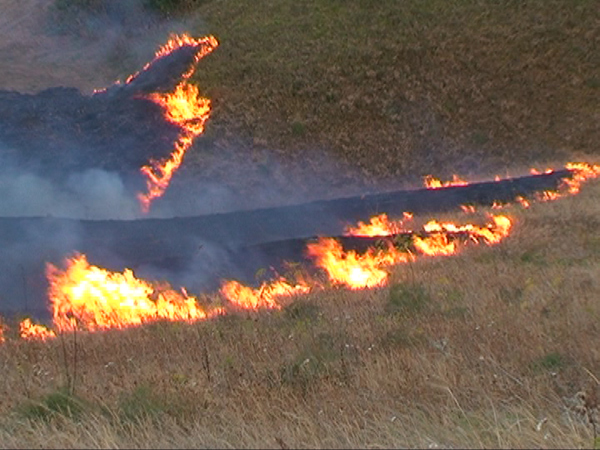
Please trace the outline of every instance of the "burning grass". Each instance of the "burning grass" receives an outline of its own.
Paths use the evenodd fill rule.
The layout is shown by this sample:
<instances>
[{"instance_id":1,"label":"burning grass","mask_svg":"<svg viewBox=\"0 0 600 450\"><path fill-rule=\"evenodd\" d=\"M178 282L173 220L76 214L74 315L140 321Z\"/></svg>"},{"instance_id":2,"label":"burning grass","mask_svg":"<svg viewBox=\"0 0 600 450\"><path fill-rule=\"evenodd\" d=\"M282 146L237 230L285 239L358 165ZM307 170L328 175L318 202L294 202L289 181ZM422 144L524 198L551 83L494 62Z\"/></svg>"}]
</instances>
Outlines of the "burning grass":
<instances>
[{"instance_id":1,"label":"burning grass","mask_svg":"<svg viewBox=\"0 0 600 450\"><path fill-rule=\"evenodd\" d=\"M334 287L280 300L280 309L247 310L196 323L157 321L142 327L88 334L64 332L46 342L14 340L7 329L7 340L0 348L0 364L3 368L0 437L1 446L44 445L50 435L57 446L131 446L340 447L462 446L479 447L587 447L593 444L593 432L586 413L593 413L599 363L600 286L597 275L600 268L598 183L591 183L579 195L550 202L533 202L527 210L517 204L504 209L514 222L510 237L492 247L472 246L449 258L421 258L391 268L388 285L360 291ZM463 213L439 222L459 221Z\"/></svg>"}]
</instances>

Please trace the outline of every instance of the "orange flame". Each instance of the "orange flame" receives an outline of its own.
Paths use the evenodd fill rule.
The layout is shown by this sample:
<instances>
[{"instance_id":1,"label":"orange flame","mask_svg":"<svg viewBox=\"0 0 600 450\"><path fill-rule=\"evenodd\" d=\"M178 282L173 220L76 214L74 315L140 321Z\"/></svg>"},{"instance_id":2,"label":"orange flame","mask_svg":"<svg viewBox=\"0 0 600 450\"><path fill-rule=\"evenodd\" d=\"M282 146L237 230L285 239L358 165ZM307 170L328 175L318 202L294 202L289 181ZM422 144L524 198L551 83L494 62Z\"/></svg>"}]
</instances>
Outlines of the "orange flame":
<instances>
[{"instance_id":1,"label":"orange flame","mask_svg":"<svg viewBox=\"0 0 600 450\"><path fill-rule=\"evenodd\" d=\"M407 212L403 212L404 219L400 220L390 221L386 213L372 217L369 223L367 224L359 220L357 227L348 226L345 230L345 235L369 237L378 236L387 236L397 234L405 230L404 227L404 221L412 219L413 215Z\"/></svg>"},{"instance_id":2,"label":"orange flame","mask_svg":"<svg viewBox=\"0 0 600 450\"><path fill-rule=\"evenodd\" d=\"M331 238L321 238L315 243L310 243L307 248L308 255L314 259L317 266L325 270L331 281L337 284L343 284L353 289L378 286L386 282L388 274L382 267L408 262L416 258L413 254L397 249L390 243L386 249L378 250L372 248L360 256L354 251L345 252L339 242ZM499 215L492 217L493 223L483 227L470 224L459 226L449 222L443 223L432 220L423 226L423 230L431 235L425 237L413 236L412 243L419 253L432 256L437 255L450 255L458 252L458 242L449 237L454 234L466 234L470 240L477 243L482 240L489 245L496 244L509 234L512 224L508 217ZM397 224L388 222L385 214L372 218L371 223L376 225L375 229L382 232L381 236L388 236L401 229ZM372 230L364 223L349 231L362 233ZM390 227L379 227L383 224Z\"/></svg>"},{"instance_id":3,"label":"orange flame","mask_svg":"<svg viewBox=\"0 0 600 450\"><path fill-rule=\"evenodd\" d=\"M0 323L0 344L4 342L5 340L4 336L4 332L1 322Z\"/></svg>"},{"instance_id":4,"label":"orange flame","mask_svg":"<svg viewBox=\"0 0 600 450\"><path fill-rule=\"evenodd\" d=\"M339 242L331 238L320 238L317 242L307 244L307 254L314 259L316 264L327 272L330 280L336 284L343 284L352 289L370 288L384 284L388 275L381 267L409 261L412 257L409 253L397 249L390 245L386 251L378 251L371 249L361 256L354 251L345 252Z\"/></svg>"},{"instance_id":5,"label":"orange flame","mask_svg":"<svg viewBox=\"0 0 600 450\"><path fill-rule=\"evenodd\" d=\"M91 331L109 328L121 328L161 319L174 320L197 320L206 318L208 314L198 306L195 298L176 291L168 286L160 287L136 278L131 270L125 269L123 273L112 272L89 264L85 255L78 254L67 261L67 268L64 272L49 263L47 267L47 276L50 284L49 296L52 306L55 326L59 331L79 326Z\"/></svg>"},{"instance_id":6,"label":"orange flame","mask_svg":"<svg viewBox=\"0 0 600 450\"><path fill-rule=\"evenodd\" d=\"M194 63L196 63L205 56L210 53L219 45L218 41L215 37L210 35L202 38L197 39L193 38L186 33L180 35L172 34L169 40L155 52L155 55L152 61L144 65L142 71L147 69L157 60L164 56L169 54L178 49L185 46L193 46L197 48L196 54L194 56ZM185 73L181 76L185 79L189 78L194 73L195 69L192 64L188 72ZM136 72L126 79L126 83L131 82L140 72Z\"/></svg>"},{"instance_id":7,"label":"orange flame","mask_svg":"<svg viewBox=\"0 0 600 450\"><path fill-rule=\"evenodd\" d=\"M304 284L291 285L281 278L273 282L263 283L258 289L253 289L233 280L224 282L220 291L223 296L233 304L244 309L257 309L261 308L280 309L281 307L277 300L280 297L290 296L309 292L310 288Z\"/></svg>"},{"instance_id":8,"label":"orange flame","mask_svg":"<svg viewBox=\"0 0 600 450\"><path fill-rule=\"evenodd\" d=\"M596 165L585 163L567 163L565 168L574 172L571 178L565 178L564 183L566 186L569 194L576 194L580 192L581 185L589 179L597 178L600 174L600 165Z\"/></svg>"},{"instance_id":9,"label":"orange flame","mask_svg":"<svg viewBox=\"0 0 600 450\"><path fill-rule=\"evenodd\" d=\"M459 177L457 175L453 175L453 179L451 181L443 182L439 179L435 178L431 175L424 176L424 183L427 189L438 189L443 187L458 186L464 186L470 184Z\"/></svg>"},{"instance_id":10,"label":"orange flame","mask_svg":"<svg viewBox=\"0 0 600 450\"><path fill-rule=\"evenodd\" d=\"M200 97L196 86L182 82L177 87L174 93L168 94L152 94L149 98L164 108L167 120L182 127L183 131L175 145L175 149L168 159L161 161L151 161L149 165L144 166L140 169L147 178L146 183L147 193L138 195L143 211L148 212L151 202L156 198L161 197L169 185L173 175L182 163L184 155L193 142L194 138L204 132L204 126L210 114L210 100Z\"/></svg>"},{"instance_id":11,"label":"orange flame","mask_svg":"<svg viewBox=\"0 0 600 450\"><path fill-rule=\"evenodd\" d=\"M147 213L153 200L163 195L169 185L173 175L180 166L187 150L192 144L194 139L204 131L204 126L210 114L210 100L200 97L197 87L187 83L187 79L193 74L195 68L193 64L189 71L183 74L183 81L178 85L173 93L165 94L151 94L148 98L158 104L164 109L167 120L181 127L182 131L169 158L161 161L150 161L149 165L143 166L140 171L146 176L146 183L147 193L137 194L143 212ZM155 60L185 45L192 45L198 48L195 57L195 63L218 47L218 41L212 35L197 40L185 34L180 36L175 35L162 47L156 52Z\"/></svg>"},{"instance_id":12,"label":"orange flame","mask_svg":"<svg viewBox=\"0 0 600 450\"><path fill-rule=\"evenodd\" d=\"M55 338L56 334L53 331L42 325L35 324L28 318L23 320L20 324L20 329L19 334L21 338L28 340L38 340L45 341L48 339Z\"/></svg>"},{"instance_id":13,"label":"orange flame","mask_svg":"<svg viewBox=\"0 0 600 450\"><path fill-rule=\"evenodd\" d=\"M414 236L413 243L417 249L423 254L432 256L437 255L449 255L457 252L457 242L449 240L449 234L455 234L462 233L467 234L472 241L477 242L482 238L488 246L499 242L509 234L512 224L510 220L507 216L499 215L498 216L490 215L494 223L481 227L471 224L460 226L448 222L442 223L432 220L423 226L424 231L432 235L425 237Z\"/></svg>"}]
</instances>

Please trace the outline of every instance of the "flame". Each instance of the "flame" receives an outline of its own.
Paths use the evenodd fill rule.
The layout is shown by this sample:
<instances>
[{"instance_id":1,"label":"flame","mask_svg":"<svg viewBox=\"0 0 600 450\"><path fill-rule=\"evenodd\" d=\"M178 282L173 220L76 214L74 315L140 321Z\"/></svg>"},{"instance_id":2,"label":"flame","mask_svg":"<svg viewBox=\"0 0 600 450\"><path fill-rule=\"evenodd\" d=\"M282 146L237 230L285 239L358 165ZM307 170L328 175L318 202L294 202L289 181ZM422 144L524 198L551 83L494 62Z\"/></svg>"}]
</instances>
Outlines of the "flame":
<instances>
[{"instance_id":1,"label":"flame","mask_svg":"<svg viewBox=\"0 0 600 450\"><path fill-rule=\"evenodd\" d=\"M164 108L167 120L180 126L184 130L175 145L174 151L167 160L159 161L152 161L147 165L141 168L142 173L147 177L146 181L147 193L140 193L138 196L143 212L148 212L151 202L156 198L161 197L169 185L173 175L182 163L184 155L193 142L194 138L204 132L204 126L210 114L210 100L199 96L198 88L184 81L178 85L174 92L169 94L153 94L148 97Z\"/></svg>"},{"instance_id":2,"label":"flame","mask_svg":"<svg viewBox=\"0 0 600 450\"><path fill-rule=\"evenodd\" d=\"M336 284L343 284L352 289L357 289L375 287L384 284L388 275L386 271L379 267L386 266L408 261L413 257L408 253L397 249L390 245L387 250L378 251L372 248L364 254L360 255L353 251L345 252L339 242L332 238L320 238L317 242L308 244L307 249L308 255L315 260L316 265L324 269L328 274L331 281Z\"/></svg>"},{"instance_id":3,"label":"flame","mask_svg":"<svg viewBox=\"0 0 600 450\"><path fill-rule=\"evenodd\" d=\"M331 281L336 284L343 284L353 289L378 286L384 284L387 280L388 274L382 267L408 262L416 258L413 254L396 248L390 243L386 249L377 250L371 247L366 253L360 255L353 251L345 252L339 242L331 238L320 238L317 242L308 244L307 251L308 255L315 260L315 264L326 271ZM411 242L418 252L424 255L433 256L455 254L458 250L458 241L450 238L454 235L466 234L471 241L477 243L482 239L488 246L499 242L509 234L512 224L509 217L500 215L491 215L492 223L482 227L471 224L459 226L450 222L441 223L434 220L430 221L423 226L423 230L430 235L423 237L414 235ZM397 224L390 223L384 214L371 219L371 224L375 225L374 229L382 232L381 236L388 236L392 234L392 230L400 229ZM358 227L349 229L353 232L362 233L373 230L361 222ZM390 227L381 227L382 223Z\"/></svg>"},{"instance_id":4,"label":"flame","mask_svg":"<svg viewBox=\"0 0 600 450\"><path fill-rule=\"evenodd\" d=\"M440 255L450 255L457 252L457 243L448 237L452 234L456 235L460 233L466 234L472 242L478 242L482 238L487 245L496 244L509 235L512 223L507 216L499 215L490 215L493 223L483 227L470 224L459 226L449 222L443 223L433 220L425 224L422 229L431 235L423 238L415 235L412 242L419 252L429 256Z\"/></svg>"},{"instance_id":5,"label":"flame","mask_svg":"<svg viewBox=\"0 0 600 450\"><path fill-rule=\"evenodd\" d=\"M192 38L189 34L185 33L181 35L173 34L165 45L161 46L155 53L155 60L165 55L169 54L175 50L184 46L194 46L199 48L195 56L195 62L197 62L216 48L219 44L217 39L211 35L198 39ZM194 72L193 67L190 73L184 74L184 78L189 78Z\"/></svg>"},{"instance_id":6,"label":"flame","mask_svg":"<svg viewBox=\"0 0 600 450\"><path fill-rule=\"evenodd\" d=\"M515 199L522 207L526 209L530 207L530 203L528 200L521 196L517 196Z\"/></svg>"},{"instance_id":7,"label":"flame","mask_svg":"<svg viewBox=\"0 0 600 450\"><path fill-rule=\"evenodd\" d=\"M443 182L439 179L435 178L431 175L424 176L424 183L427 189L438 189L443 187L458 186L464 186L470 184L463 180L457 175L453 175L453 179L451 181Z\"/></svg>"},{"instance_id":8,"label":"flame","mask_svg":"<svg viewBox=\"0 0 600 450\"><path fill-rule=\"evenodd\" d=\"M566 178L563 180L569 194L575 195L580 192L581 185L589 179L597 178L600 174L600 165L596 165L585 163L567 163L565 168L574 172L571 178Z\"/></svg>"},{"instance_id":9,"label":"flame","mask_svg":"<svg viewBox=\"0 0 600 450\"><path fill-rule=\"evenodd\" d=\"M181 35L172 34L167 42L156 51L153 60L144 65L142 71L148 69L154 62L162 57L167 55L180 48L186 46L193 46L197 48L196 54L194 56L194 63L196 63L205 56L213 51L219 44L217 39L211 35L198 39L192 38L189 34L185 33ZM181 76L185 79L190 78L196 69L192 65L188 71ZM140 72L136 72L128 77L125 83L131 82Z\"/></svg>"},{"instance_id":10,"label":"flame","mask_svg":"<svg viewBox=\"0 0 600 450\"><path fill-rule=\"evenodd\" d=\"M55 327L59 330L70 329L77 325L91 331L109 328L121 328L161 319L189 321L203 319L209 315L197 303L195 298L174 290L167 285L163 287L136 278L131 270L125 269L123 273L112 272L89 264L85 255L78 254L67 260L67 269L62 271L51 264L47 264L47 275L49 282L49 297L52 305Z\"/></svg>"},{"instance_id":11,"label":"flame","mask_svg":"<svg viewBox=\"0 0 600 450\"><path fill-rule=\"evenodd\" d=\"M183 74L183 80L172 93L164 94L153 93L147 97L163 108L167 120L181 127L182 131L174 146L172 154L166 159L159 161L152 160L149 164L142 167L141 171L146 177L146 184L147 192L138 194L138 198L143 212L147 213L153 200L163 195L169 185L173 175L180 166L186 152L192 144L194 139L204 131L204 126L210 114L210 100L199 96L198 88L186 81L194 72L196 66L192 65L189 71ZM195 58L195 63L218 47L218 40L211 35L200 39L195 39L186 34L182 35L173 35L169 41L156 52L154 60L162 57L181 47L189 45L197 47ZM136 76L132 75L127 82ZM152 63L148 63L145 67L146 68Z\"/></svg>"},{"instance_id":12,"label":"flame","mask_svg":"<svg viewBox=\"0 0 600 450\"><path fill-rule=\"evenodd\" d=\"M404 226L404 220L411 220L413 216L412 213L404 212L403 215L404 219L400 220L390 221L386 213L372 217L368 224L361 221L359 221L356 227L349 226L345 228L345 235L369 237L378 236L385 236L394 235L405 231Z\"/></svg>"},{"instance_id":13,"label":"flame","mask_svg":"<svg viewBox=\"0 0 600 450\"><path fill-rule=\"evenodd\" d=\"M55 338L56 334L53 331L42 325L35 324L28 318L23 320L20 324L19 329L20 329L19 334L21 338L28 340L39 340L44 341L48 339Z\"/></svg>"},{"instance_id":14,"label":"flame","mask_svg":"<svg viewBox=\"0 0 600 450\"><path fill-rule=\"evenodd\" d=\"M233 304L244 309L256 309L261 308L280 309L280 304L276 301L280 297L308 293L311 288L304 284L291 285L282 278L273 282L263 283L258 289L253 289L233 280L224 282L220 291L223 296Z\"/></svg>"},{"instance_id":15,"label":"flame","mask_svg":"<svg viewBox=\"0 0 600 450\"><path fill-rule=\"evenodd\" d=\"M5 341L4 334L4 330L2 326L2 324L0 321L0 344L4 342Z\"/></svg>"}]
</instances>

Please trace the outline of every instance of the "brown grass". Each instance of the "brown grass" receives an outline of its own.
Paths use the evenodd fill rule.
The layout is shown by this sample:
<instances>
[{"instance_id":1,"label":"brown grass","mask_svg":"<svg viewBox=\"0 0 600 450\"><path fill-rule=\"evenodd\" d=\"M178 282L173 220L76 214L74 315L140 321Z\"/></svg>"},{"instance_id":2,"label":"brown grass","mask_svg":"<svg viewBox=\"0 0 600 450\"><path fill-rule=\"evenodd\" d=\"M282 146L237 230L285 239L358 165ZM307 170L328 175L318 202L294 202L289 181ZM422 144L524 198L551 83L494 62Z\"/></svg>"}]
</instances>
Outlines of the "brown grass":
<instances>
[{"instance_id":1,"label":"brown grass","mask_svg":"<svg viewBox=\"0 0 600 450\"><path fill-rule=\"evenodd\" d=\"M5 374L0 384L0 440L2 446L87 447L335 447L591 447L594 433L585 415L581 392L594 399L600 372L598 252L599 208L596 200L600 185L588 185L579 196L509 211L516 221L513 235L495 247L470 247L455 257L422 259L393 269L388 287L355 292L333 287L288 301L283 310L229 316L190 325L179 323L157 323L135 329L77 336L75 365L73 336L63 336L67 355L64 359L61 341L38 343L8 339L0 349L0 363ZM48 401L65 387L67 371L72 377L75 366L74 400ZM46 410L30 406L41 402L48 405ZM596 403L588 400L589 411Z\"/></svg>"},{"instance_id":2,"label":"brown grass","mask_svg":"<svg viewBox=\"0 0 600 450\"><path fill-rule=\"evenodd\" d=\"M514 233L499 246L470 248L455 257L422 260L393 269L388 287L356 292L333 288L294 299L282 310L231 316L194 324L160 323L128 330L72 336L41 344L10 339L0 347L0 447L80 448L85 447L266 447L279 448L312 447L505 447L593 447L593 432L585 413L591 411L600 373L600 226L599 185L595 182L575 197L510 211L516 219ZM199 9L222 46L199 66L197 77L216 107L206 136L186 161L188 176L220 175L233 165L236 182L244 187L261 174L263 149L274 150L292 166L301 163L315 173L324 173L307 150L326 149L337 164L368 180L457 171L461 174L556 161L597 153L598 131L598 11L593 1L450 1L360 2L308 1L257 2L245 1L207 2ZM7 78L15 89L32 90L61 79L83 89L88 81L96 87L96 60L77 60L76 66L42 64L42 50L28 46L20 63L15 49ZM29 26L18 17L13 45L31 38ZM222 153L241 137L245 151L223 161ZM2 13L23 4L34 14L41 1L3 3ZM17 16L2 15L1 34ZM37 73L21 62L27 58L35 62ZM64 392L69 374L74 392ZM78 85L74 72L86 80Z\"/></svg>"}]
</instances>

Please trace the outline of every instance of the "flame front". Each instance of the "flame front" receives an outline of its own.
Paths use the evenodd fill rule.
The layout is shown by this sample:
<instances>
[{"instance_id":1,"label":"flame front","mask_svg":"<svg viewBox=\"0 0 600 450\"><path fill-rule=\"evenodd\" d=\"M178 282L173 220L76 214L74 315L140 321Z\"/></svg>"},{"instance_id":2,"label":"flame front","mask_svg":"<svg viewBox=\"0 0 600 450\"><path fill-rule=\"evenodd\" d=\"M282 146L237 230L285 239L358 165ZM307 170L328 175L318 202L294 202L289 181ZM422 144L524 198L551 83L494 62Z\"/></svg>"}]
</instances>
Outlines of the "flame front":
<instances>
[{"instance_id":1,"label":"flame front","mask_svg":"<svg viewBox=\"0 0 600 450\"><path fill-rule=\"evenodd\" d=\"M184 131L176 143L174 151L169 158L163 161L151 161L149 165L143 166L140 171L147 177L146 183L147 192L138 195L143 211L147 212L153 200L163 195L170 183L172 176L182 163L184 155L193 142L194 138L204 132L204 126L210 114L210 100L199 96L198 88L184 81L177 86L175 92L168 94L152 94L149 98L164 108L167 120L181 127Z\"/></svg>"},{"instance_id":2,"label":"flame front","mask_svg":"<svg viewBox=\"0 0 600 450\"><path fill-rule=\"evenodd\" d=\"M460 186L464 186L469 184L467 181L463 180L457 175L453 175L453 179L451 181L443 182L439 179L435 178L431 175L424 176L424 183L427 189L438 189L443 187Z\"/></svg>"},{"instance_id":3,"label":"flame front","mask_svg":"<svg viewBox=\"0 0 600 450\"><path fill-rule=\"evenodd\" d=\"M147 192L138 194L138 198L143 212L147 213L153 200L163 195L168 186L175 172L180 166L186 152L192 144L195 138L203 132L205 123L209 117L210 111L210 100L199 96L198 88L186 81L194 73L194 65L183 76L183 80L172 93L164 94L153 93L147 97L162 107L165 112L166 119L180 127L182 131L169 158L159 161L152 161L147 165L142 167L141 171L146 177L146 184ZM162 57L183 46L189 45L198 47L195 57L196 62L215 49L218 45L218 41L212 36L196 40L186 34L179 36L174 36L162 47L157 51L155 59Z\"/></svg>"},{"instance_id":4,"label":"flame front","mask_svg":"<svg viewBox=\"0 0 600 450\"><path fill-rule=\"evenodd\" d=\"M405 230L404 225L405 221L412 219L413 214L408 212L403 212L403 219L391 221L385 213L372 217L368 223L366 223L359 221L357 227L346 227L345 231L345 235L354 236L372 237L377 236L387 236L397 234L408 230Z\"/></svg>"},{"instance_id":5,"label":"flame front","mask_svg":"<svg viewBox=\"0 0 600 450\"><path fill-rule=\"evenodd\" d=\"M195 320L207 318L207 313L199 307L195 298L176 291L168 286L162 288L136 278L131 270L127 269L122 273L112 272L89 264L85 255L77 255L67 261L67 268L63 271L50 264L47 265L47 275L50 284L49 295L52 306L55 327L59 330L71 329L76 326L92 331L109 328L121 328L159 319L178 320Z\"/></svg>"},{"instance_id":6,"label":"flame front","mask_svg":"<svg viewBox=\"0 0 600 450\"><path fill-rule=\"evenodd\" d=\"M345 252L339 242L332 238L320 238L317 242L308 244L307 249L308 255L315 260L315 264L325 270L333 283L345 285L352 289L357 289L375 287L381 285L386 281L388 274L381 267L408 261L412 258L410 254L391 247L384 251L372 249L361 255L353 251Z\"/></svg>"},{"instance_id":7,"label":"flame front","mask_svg":"<svg viewBox=\"0 0 600 450\"><path fill-rule=\"evenodd\" d=\"M473 242L479 242L480 238L488 245L497 244L509 234L512 224L510 220L507 216L499 215L490 215L493 223L483 227L470 224L459 226L449 222L441 223L434 220L430 221L423 226L423 230L430 235L425 237L413 236L413 243L420 253L430 256L441 255L450 255L457 252L457 242L450 239L450 235L466 234Z\"/></svg>"},{"instance_id":8,"label":"flame front","mask_svg":"<svg viewBox=\"0 0 600 450\"><path fill-rule=\"evenodd\" d=\"M315 264L326 271L331 281L335 284L343 284L353 289L367 288L381 285L386 282L388 274L383 268L391 265L408 262L416 258L413 253L395 248L390 242L386 248L378 250L371 248L365 253L361 255L352 250L346 252L337 240L330 238L321 238L315 243L308 244L307 251L308 255L315 260ZM422 230L428 234L425 238L413 234L411 243L420 254L431 256L450 255L457 252L459 243L451 236L465 235L473 242L479 243L481 239L488 245L496 244L509 234L512 225L508 216L491 216L493 223L481 227L471 224L459 226L449 222L441 223L433 220L424 225ZM390 221L384 214L371 219L371 224L376 227L372 229L363 223L357 227L348 229L351 235L355 230L359 236L376 229L381 232L382 237L404 232L401 221Z\"/></svg>"},{"instance_id":9,"label":"flame front","mask_svg":"<svg viewBox=\"0 0 600 450\"><path fill-rule=\"evenodd\" d=\"M42 325L35 324L28 318L23 320L20 324L19 329L19 334L21 338L28 340L39 340L44 341L56 337L56 335L53 331Z\"/></svg>"},{"instance_id":10,"label":"flame front","mask_svg":"<svg viewBox=\"0 0 600 450\"><path fill-rule=\"evenodd\" d=\"M568 163L565 167L569 170L573 171L573 176L570 178L565 178L564 182L567 188L568 193L573 195L579 193L582 184L588 180L600 176L600 165L596 165L585 163Z\"/></svg>"},{"instance_id":11,"label":"flame front","mask_svg":"<svg viewBox=\"0 0 600 450\"><path fill-rule=\"evenodd\" d=\"M233 304L244 309L256 309L261 308L278 309L282 306L276 300L281 297L307 293L310 289L307 285L303 284L292 285L283 279L279 279L269 283L265 282L258 289L253 289L233 280L224 282L220 291L223 296Z\"/></svg>"}]
</instances>

